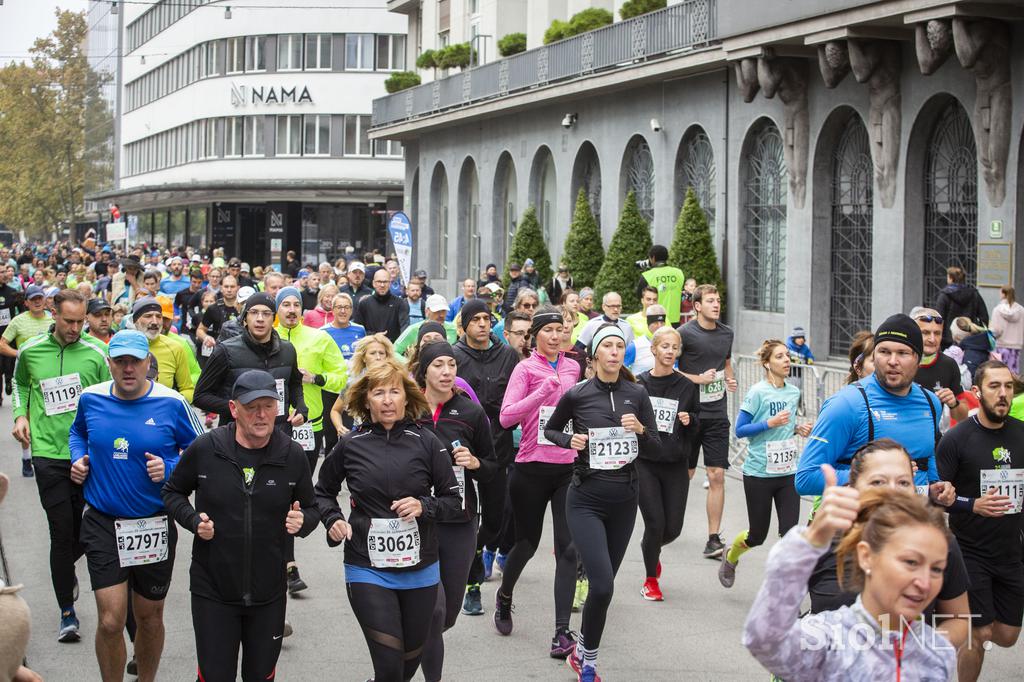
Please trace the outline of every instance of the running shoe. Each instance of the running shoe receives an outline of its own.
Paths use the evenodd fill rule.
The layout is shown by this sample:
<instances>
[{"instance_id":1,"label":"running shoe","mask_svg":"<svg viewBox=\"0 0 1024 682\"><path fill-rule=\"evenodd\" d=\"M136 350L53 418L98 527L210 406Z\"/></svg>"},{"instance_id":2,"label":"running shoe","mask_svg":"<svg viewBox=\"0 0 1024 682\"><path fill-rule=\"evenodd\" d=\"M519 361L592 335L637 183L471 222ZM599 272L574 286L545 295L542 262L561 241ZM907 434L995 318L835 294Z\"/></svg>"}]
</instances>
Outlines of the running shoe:
<instances>
[{"instance_id":1,"label":"running shoe","mask_svg":"<svg viewBox=\"0 0 1024 682\"><path fill-rule=\"evenodd\" d=\"M480 586L476 585L467 588L462 608L462 613L468 616L477 616L485 614L482 605Z\"/></svg>"},{"instance_id":2,"label":"running shoe","mask_svg":"<svg viewBox=\"0 0 1024 682\"><path fill-rule=\"evenodd\" d=\"M567 629L559 629L556 633L552 640L550 652L550 658L564 659L576 649L576 638L575 633Z\"/></svg>"},{"instance_id":3,"label":"running shoe","mask_svg":"<svg viewBox=\"0 0 1024 682\"><path fill-rule=\"evenodd\" d=\"M727 553L722 553L722 560L718 572L718 578L722 586L726 588L731 588L735 581L736 570L737 566L727 560Z\"/></svg>"},{"instance_id":4,"label":"running shoe","mask_svg":"<svg viewBox=\"0 0 1024 682\"><path fill-rule=\"evenodd\" d=\"M502 554L500 551L495 554L495 562L498 568L502 573L504 572L508 554Z\"/></svg>"},{"instance_id":5,"label":"running shoe","mask_svg":"<svg viewBox=\"0 0 1024 682\"><path fill-rule=\"evenodd\" d=\"M709 535L709 539L703 551L703 557L711 559L717 559L723 554L725 547L718 534Z\"/></svg>"},{"instance_id":6,"label":"running shoe","mask_svg":"<svg viewBox=\"0 0 1024 682\"><path fill-rule=\"evenodd\" d=\"M706 476L705 478L702 485L703 489L708 490L710 486L710 484L709 480Z\"/></svg>"},{"instance_id":7,"label":"running shoe","mask_svg":"<svg viewBox=\"0 0 1024 682\"><path fill-rule=\"evenodd\" d=\"M491 578L493 571L493 566L495 558L495 552L492 551L484 547L482 551L482 561L485 581Z\"/></svg>"},{"instance_id":8,"label":"running shoe","mask_svg":"<svg viewBox=\"0 0 1024 682\"><path fill-rule=\"evenodd\" d=\"M70 643L80 641L79 622L73 609L69 609L61 612L60 626L58 636L58 642L63 643Z\"/></svg>"},{"instance_id":9,"label":"running shoe","mask_svg":"<svg viewBox=\"0 0 1024 682\"><path fill-rule=\"evenodd\" d=\"M512 618L513 606L511 597L504 597L498 590L496 594L494 621L495 626L500 635L506 636L510 635L513 629L513 622Z\"/></svg>"},{"instance_id":10,"label":"running shoe","mask_svg":"<svg viewBox=\"0 0 1024 682\"><path fill-rule=\"evenodd\" d=\"M22 476L26 478L34 478L34 471L32 463L30 459L22 459Z\"/></svg>"},{"instance_id":11,"label":"running shoe","mask_svg":"<svg viewBox=\"0 0 1024 682\"><path fill-rule=\"evenodd\" d=\"M126 666L126 672L128 675L137 676L138 674L138 667L136 658L134 654L131 659Z\"/></svg>"},{"instance_id":12,"label":"running shoe","mask_svg":"<svg viewBox=\"0 0 1024 682\"><path fill-rule=\"evenodd\" d=\"M301 579L297 566L293 565L287 569L287 576L288 594L293 595L307 589L308 587L306 583Z\"/></svg>"},{"instance_id":13,"label":"running shoe","mask_svg":"<svg viewBox=\"0 0 1024 682\"><path fill-rule=\"evenodd\" d=\"M652 601L663 601L663 596L657 578L652 578L648 577L641 589L641 595L645 600Z\"/></svg>"},{"instance_id":14,"label":"running shoe","mask_svg":"<svg viewBox=\"0 0 1024 682\"><path fill-rule=\"evenodd\" d=\"M595 667L589 666L583 666L574 650L566 659L567 664L577 675L578 682L600 682L601 678L597 675Z\"/></svg>"},{"instance_id":15,"label":"running shoe","mask_svg":"<svg viewBox=\"0 0 1024 682\"><path fill-rule=\"evenodd\" d=\"M589 594L589 580L585 578L576 580L576 588L572 607L572 611L577 612L582 608L586 601Z\"/></svg>"},{"instance_id":16,"label":"running shoe","mask_svg":"<svg viewBox=\"0 0 1024 682\"><path fill-rule=\"evenodd\" d=\"M285 620L282 635L283 639L289 637L293 635L294 631L292 626L288 620Z\"/></svg>"}]
</instances>

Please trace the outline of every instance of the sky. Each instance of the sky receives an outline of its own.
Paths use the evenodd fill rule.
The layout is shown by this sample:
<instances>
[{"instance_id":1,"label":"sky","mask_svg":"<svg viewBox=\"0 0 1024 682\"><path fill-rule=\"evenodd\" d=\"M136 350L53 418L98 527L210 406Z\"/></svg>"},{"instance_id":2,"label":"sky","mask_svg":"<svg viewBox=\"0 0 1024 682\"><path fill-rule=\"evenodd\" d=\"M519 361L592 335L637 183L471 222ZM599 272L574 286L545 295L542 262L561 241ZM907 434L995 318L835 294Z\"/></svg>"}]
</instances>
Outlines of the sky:
<instances>
[{"instance_id":1,"label":"sky","mask_svg":"<svg viewBox=\"0 0 1024 682\"><path fill-rule=\"evenodd\" d=\"M0 63L8 63L12 61L23 61L28 58L29 50L36 38L45 36L56 28L55 8L79 11L88 10L88 0L3 0L0 10Z\"/></svg>"}]
</instances>

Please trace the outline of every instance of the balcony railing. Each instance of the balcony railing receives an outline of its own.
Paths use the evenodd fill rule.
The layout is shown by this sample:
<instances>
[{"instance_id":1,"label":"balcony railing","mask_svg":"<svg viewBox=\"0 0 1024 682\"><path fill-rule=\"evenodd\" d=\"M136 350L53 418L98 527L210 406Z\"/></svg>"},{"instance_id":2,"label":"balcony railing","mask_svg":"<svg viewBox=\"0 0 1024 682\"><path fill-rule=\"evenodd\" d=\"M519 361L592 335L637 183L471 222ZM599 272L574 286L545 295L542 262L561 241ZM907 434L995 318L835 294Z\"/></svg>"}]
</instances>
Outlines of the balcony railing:
<instances>
[{"instance_id":1,"label":"balcony railing","mask_svg":"<svg viewBox=\"0 0 1024 682\"><path fill-rule=\"evenodd\" d=\"M687 0L663 9L479 66L457 74L374 100L372 122L373 127L388 125L578 77L629 65L672 52L707 46L718 39L717 0Z\"/></svg>"}]
</instances>

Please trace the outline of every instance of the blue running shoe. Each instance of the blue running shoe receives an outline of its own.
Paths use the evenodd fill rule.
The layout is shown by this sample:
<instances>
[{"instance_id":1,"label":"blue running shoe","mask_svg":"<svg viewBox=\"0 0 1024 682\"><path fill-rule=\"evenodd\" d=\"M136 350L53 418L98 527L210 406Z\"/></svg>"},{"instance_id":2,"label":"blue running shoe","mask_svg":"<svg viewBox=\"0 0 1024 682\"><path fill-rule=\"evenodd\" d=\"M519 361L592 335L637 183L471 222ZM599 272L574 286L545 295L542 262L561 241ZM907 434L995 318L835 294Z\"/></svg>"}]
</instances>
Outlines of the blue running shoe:
<instances>
[{"instance_id":1,"label":"blue running shoe","mask_svg":"<svg viewBox=\"0 0 1024 682\"><path fill-rule=\"evenodd\" d=\"M503 554L498 551L495 556L495 562L502 573L504 572L508 554Z\"/></svg>"},{"instance_id":2,"label":"blue running shoe","mask_svg":"<svg viewBox=\"0 0 1024 682\"><path fill-rule=\"evenodd\" d=\"M65 643L80 642L79 622L72 608L61 613L60 629L58 635L58 642Z\"/></svg>"},{"instance_id":3,"label":"blue running shoe","mask_svg":"<svg viewBox=\"0 0 1024 682\"><path fill-rule=\"evenodd\" d=\"M495 560L495 552L492 551L484 547L482 551L482 561L484 572L484 579L489 580L492 576L494 560Z\"/></svg>"}]
</instances>

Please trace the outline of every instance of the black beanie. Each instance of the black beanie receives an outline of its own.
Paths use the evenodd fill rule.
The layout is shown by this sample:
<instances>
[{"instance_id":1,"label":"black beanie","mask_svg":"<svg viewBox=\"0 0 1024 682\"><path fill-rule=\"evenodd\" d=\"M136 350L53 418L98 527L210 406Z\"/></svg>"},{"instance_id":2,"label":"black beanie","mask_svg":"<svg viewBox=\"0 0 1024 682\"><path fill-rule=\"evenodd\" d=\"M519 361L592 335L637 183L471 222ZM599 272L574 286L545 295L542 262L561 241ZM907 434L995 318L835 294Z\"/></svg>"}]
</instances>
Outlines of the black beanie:
<instances>
[{"instance_id":1,"label":"black beanie","mask_svg":"<svg viewBox=\"0 0 1024 682\"><path fill-rule=\"evenodd\" d=\"M539 313L534 315L531 321L530 334L535 337L538 331L548 324L564 324L564 319L560 311L553 312Z\"/></svg>"},{"instance_id":2,"label":"black beanie","mask_svg":"<svg viewBox=\"0 0 1024 682\"><path fill-rule=\"evenodd\" d=\"M272 314L276 313L277 306L273 297L266 293L262 292L251 295L243 304L242 317L243 321L250 310L257 305L262 305L268 307Z\"/></svg>"},{"instance_id":3,"label":"black beanie","mask_svg":"<svg viewBox=\"0 0 1024 682\"><path fill-rule=\"evenodd\" d=\"M433 332L439 333L443 338L447 339L447 335L444 326L437 322L429 319L421 324L417 331L417 344L421 341L426 334Z\"/></svg>"},{"instance_id":4,"label":"black beanie","mask_svg":"<svg viewBox=\"0 0 1024 682\"><path fill-rule=\"evenodd\" d=\"M466 300L461 310L461 324L464 329L472 319L477 315L481 313L490 313L489 309L484 301L477 298Z\"/></svg>"},{"instance_id":5,"label":"black beanie","mask_svg":"<svg viewBox=\"0 0 1024 682\"><path fill-rule=\"evenodd\" d=\"M425 386L425 373L428 366L435 360L440 357L455 357L453 349L447 341L437 342L427 344L420 350L416 375L416 380L419 385Z\"/></svg>"},{"instance_id":6,"label":"black beanie","mask_svg":"<svg viewBox=\"0 0 1024 682\"><path fill-rule=\"evenodd\" d=\"M886 319L877 329L874 336L874 346L886 341L901 343L911 348L919 357L923 356L923 340L919 326L912 318L904 314L895 314Z\"/></svg>"}]
</instances>

